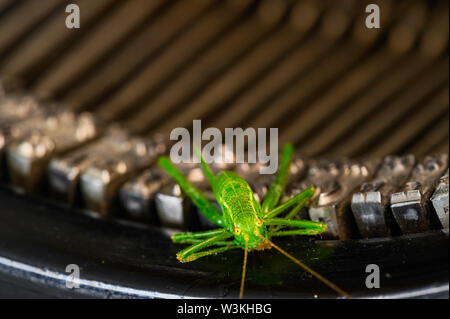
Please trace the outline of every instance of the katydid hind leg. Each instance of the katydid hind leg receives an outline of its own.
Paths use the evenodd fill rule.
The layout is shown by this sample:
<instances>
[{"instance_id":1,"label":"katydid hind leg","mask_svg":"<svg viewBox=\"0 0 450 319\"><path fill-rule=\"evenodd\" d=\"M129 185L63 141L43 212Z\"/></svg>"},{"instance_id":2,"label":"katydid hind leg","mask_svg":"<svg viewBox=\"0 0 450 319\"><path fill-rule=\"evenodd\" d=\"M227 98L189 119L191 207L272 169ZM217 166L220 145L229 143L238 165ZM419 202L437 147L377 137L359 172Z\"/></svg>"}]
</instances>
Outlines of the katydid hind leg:
<instances>
[{"instance_id":1,"label":"katydid hind leg","mask_svg":"<svg viewBox=\"0 0 450 319\"><path fill-rule=\"evenodd\" d=\"M195 239L199 239L203 240L223 233L227 231L226 230L222 228L218 228L218 229L209 230L205 231L193 232L186 232L176 233L172 235L171 236L172 241L175 243L180 243L185 240Z\"/></svg>"},{"instance_id":2,"label":"katydid hind leg","mask_svg":"<svg viewBox=\"0 0 450 319\"><path fill-rule=\"evenodd\" d=\"M171 163L170 159L166 156L161 156L158 161L158 163L180 186L187 195L193 202L202 214L210 221L218 226L223 226L224 224L223 218L222 214L218 208L209 200L206 197L201 191L191 184L181 172Z\"/></svg>"},{"instance_id":3,"label":"katydid hind leg","mask_svg":"<svg viewBox=\"0 0 450 319\"><path fill-rule=\"evenodd\" d=\"M287 219L291 219L295 217L310 199L313 195L312 194L310 198L308 193L308 196L303 197L305 198L300 198L299 200L293 208L285 215L281 218ZM270 230L271 232L275 232L279 230L282 227L280 226L272 226Z\"/></svg>"},{"instance_id":4,"label":"katydid hind leg","mask_svg":"<svg viewBox=\"0 0 450 319\"><path fill-rule=\"evenodd\" d=\"M290 207L296 205L293 210L294 214L300 210L315 194L315 187L308 187L301 192L292 197L283 203L277 206L270 211L266 214L264 216L265 219L269 219L277 216L282 213ZM293 216L292 210L289 214L290 217L294 217Z\"/></svg>"},{"instance_id":5,"label":"katydid hind leg","mask_svg":"<svg viewBox=\"0 0 450 319\"><path fill-rule=\"evenodd\" d=\"M194 144L193 146L194 152L197 157L200 161L201 167L203 172L205 176L209 182L211 186L213 185L214 181L214 174L212 170L209 166L204 160L201 149L196 145Z\"/></svg>"},{"instance_id":6,"label":"katydid hind leg","mask_svg":"<svg viewBox=\"0 0 450 319\"><path fill-rule=\"evenodd\" d=\"M290 166L292 160L294 149L291 143L285 143L282 148L282 154L280 163L274 180L268 191L266 196L262 204L262 212L264 216L275 207L278 203L281 196L284 192L288 178Z\"/></svg>"}]
</instances>

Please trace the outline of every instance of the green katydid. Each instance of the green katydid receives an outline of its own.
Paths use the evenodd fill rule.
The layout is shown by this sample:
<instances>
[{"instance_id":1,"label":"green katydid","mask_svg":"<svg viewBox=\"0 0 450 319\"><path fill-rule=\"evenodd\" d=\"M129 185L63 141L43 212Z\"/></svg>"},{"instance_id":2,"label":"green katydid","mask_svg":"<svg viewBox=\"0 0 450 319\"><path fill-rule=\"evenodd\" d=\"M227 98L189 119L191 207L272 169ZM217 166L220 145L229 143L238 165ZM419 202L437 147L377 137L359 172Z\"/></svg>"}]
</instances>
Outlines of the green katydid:
<instances>
[{"instance_id":1,"label":"green katydid","mask_svg":"<svg viewBox=\"0 0 450 319\"><path fill-rule=\"evenodd\" d=\"M177 253L178 260L182 262L190 262L202 257L238 248L244 249L244 258L239 298L243 296L248 251L269 249L273 247L337 292L343 296L350 297L347 293L273 243L270 238L280 236L303 235L318 235L326 230L326 224L307 220L292 219L297 213L313 196L315 192L314 187L309 187L281 204L277 205L285 189L294 150L292 144L287 143L282 146L282 158L274 180L261 204L257 201L253 192L248 183L239 175L231 171L223 171L215 176L211 169L205 162L199 150L195 148L196 153L199 158L203 172L211 185L215 197L222 210L221 212L201 191L194 187L172 163L167 156L161 156L158 161L159 165L177 182L197 207L202 214L219 228L207 231L180 233L174 234L171 238L174 243L190 244L190 246ZM276 217L293 205L295 207L281 219ZM281 230L281 227L290 227L298 229Z\"/></svg>"}]
</instances>

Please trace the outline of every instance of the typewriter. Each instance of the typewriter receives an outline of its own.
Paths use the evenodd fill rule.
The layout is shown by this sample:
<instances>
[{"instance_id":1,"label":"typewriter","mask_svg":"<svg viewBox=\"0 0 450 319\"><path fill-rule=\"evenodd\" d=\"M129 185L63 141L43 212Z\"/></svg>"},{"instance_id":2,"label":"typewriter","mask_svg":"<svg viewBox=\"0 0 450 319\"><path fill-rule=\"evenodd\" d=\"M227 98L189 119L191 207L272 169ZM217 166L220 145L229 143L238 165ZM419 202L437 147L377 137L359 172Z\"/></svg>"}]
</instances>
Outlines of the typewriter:
<instances>
[{"instance_id":1,"label":"typewriter","mask_svg":"<svg viewBox=\"0 0 450 319\"><path fill-rule=\"evenodd\" d=\"M357 298L448 298L448 281L449 25L449 1L265 0L191 0L187 1L141 0L0 0L0 297L99 298L237 298L242 262L242 251L233 251L184 264L177 262L176 252L181 248L170 241L169 234L213 228L175 182L156 165L157 158L171 150L170 132L178 126L192 130L193 120L201 120L204 127L225 128L278 128L279 143L292 142L296 149L283 201L311 185L321 190L307 208L302 209L295 218L324 222L328 227L325 233L312 237L285 237L278 244ZM250 298L333 298L340 297L274 251L249 254L245 295ZM259 198L263 199L274 176L258 174L258 164L216 163L213 170L234 170L246 179ZM209 195L211 190L197 163L178 165L189 181ZM366 287L369 265L379 266L381 287ZM68 289L66 279L74 264L79 268L80 278L78 289ZM368 4L379 7L379 26L370 26Z\"/></svg>"}]
</instances>

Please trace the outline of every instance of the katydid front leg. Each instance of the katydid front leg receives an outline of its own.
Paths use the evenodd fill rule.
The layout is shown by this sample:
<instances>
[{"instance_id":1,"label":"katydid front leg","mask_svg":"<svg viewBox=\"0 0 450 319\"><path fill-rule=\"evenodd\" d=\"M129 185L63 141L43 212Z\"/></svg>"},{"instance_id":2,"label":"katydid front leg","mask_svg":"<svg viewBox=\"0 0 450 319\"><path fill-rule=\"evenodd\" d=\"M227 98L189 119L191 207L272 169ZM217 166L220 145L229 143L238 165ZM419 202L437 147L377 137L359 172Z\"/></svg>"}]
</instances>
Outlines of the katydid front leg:
<instances>
[{"instance_id":1,"label":"katydid front leg","mask_svg":"<svg viewBox=\"0 0 450 319\"><path fill-rule=\"evenodd\" d=\"M177 258L182 262L193 261L187 257L197 252L206 247L211 246L218 242L222 241L233 236L230 232L224 232L222 233L214 236L204 240L199 243L193 245L188 247L177 253Z\"/></svg>"}]
</instances>

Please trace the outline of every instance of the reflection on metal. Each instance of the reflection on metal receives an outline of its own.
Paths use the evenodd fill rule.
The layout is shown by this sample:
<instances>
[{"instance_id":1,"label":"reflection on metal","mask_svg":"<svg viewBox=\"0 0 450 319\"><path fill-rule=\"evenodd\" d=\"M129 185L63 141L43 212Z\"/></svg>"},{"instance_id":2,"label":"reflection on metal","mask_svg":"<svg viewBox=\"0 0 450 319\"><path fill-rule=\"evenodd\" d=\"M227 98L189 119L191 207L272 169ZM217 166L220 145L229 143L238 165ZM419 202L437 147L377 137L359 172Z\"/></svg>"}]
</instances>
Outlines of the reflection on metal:
<instances>
[{"instance_id":1,"label":"reflection on metal","mask_svg":"<svg viewBox=\"0 0 450 319\"><path fill-rule=\"evenodd\" d=\"M397 223L404 234L422 232L430 229L430 217L428 213L426 205L436 183L447 167L448 163L448 155L444 154L438 157L427 156L422 162L415 166L410 177L408 182L401 187L400 191L391 195L391 209Z\"/></svg>"},{"instance_id":2,"label":"reflection on metal","mask_svg":"<svg viewBox=\"0 0 450 319\"><path fill-rule=\"evenodd\" d=\"M406 180L412 170L415 160L414 155L407 155L403 156L386 156L374 179L371 182L365 183L361 186L359 193L353 194L352 199L351 207L360 233L363 238L391 236L391 231L389 225L390 224L389 209L389 203L390 195L395 192L398 186Z\"/></svg>"}]
</instances>

